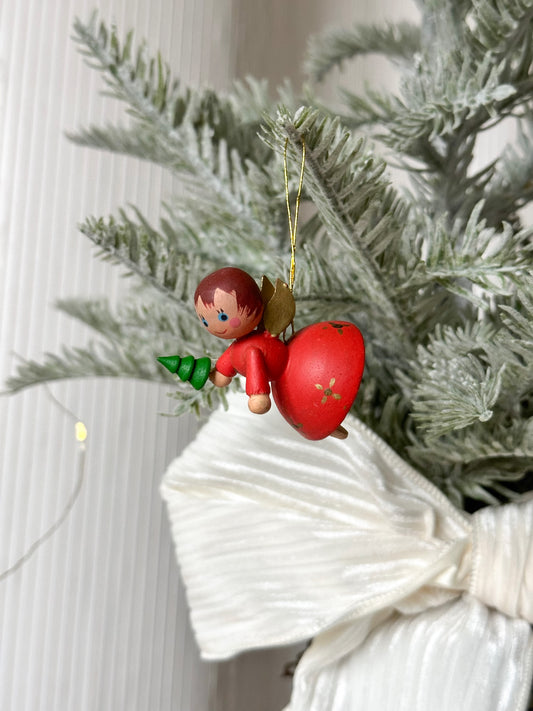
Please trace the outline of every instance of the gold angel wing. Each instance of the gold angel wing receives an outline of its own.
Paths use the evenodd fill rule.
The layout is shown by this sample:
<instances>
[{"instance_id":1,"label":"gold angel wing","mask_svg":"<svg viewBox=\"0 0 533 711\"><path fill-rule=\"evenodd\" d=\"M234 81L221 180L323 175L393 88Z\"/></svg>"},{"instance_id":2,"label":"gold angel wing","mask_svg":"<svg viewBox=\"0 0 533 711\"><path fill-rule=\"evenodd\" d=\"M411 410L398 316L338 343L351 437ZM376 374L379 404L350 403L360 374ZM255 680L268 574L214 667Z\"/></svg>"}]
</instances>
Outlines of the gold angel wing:
<instances>
[{"instance_id":1,"label":"gold angel wing","mask_svg":"<svg viewBox=\"0 0 533 711\"><path fill-rule=\"evenodd\" d=\"M295 314L296 307L294 298L287 284L278 278L274 286L266 276L262 276L261 291L264 305L263 322L265 329L274 336L278 336L280 333L284 332L293 321Z\"/></svg>"}]
</instances>

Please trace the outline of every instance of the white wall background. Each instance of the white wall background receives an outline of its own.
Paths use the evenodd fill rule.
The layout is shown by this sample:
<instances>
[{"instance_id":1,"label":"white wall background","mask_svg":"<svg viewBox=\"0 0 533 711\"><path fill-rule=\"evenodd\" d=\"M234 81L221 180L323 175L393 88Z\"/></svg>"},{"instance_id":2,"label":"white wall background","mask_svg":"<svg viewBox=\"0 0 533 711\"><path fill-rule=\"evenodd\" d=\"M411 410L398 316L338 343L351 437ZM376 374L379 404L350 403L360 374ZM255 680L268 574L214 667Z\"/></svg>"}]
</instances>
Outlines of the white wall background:
<instances>
[{"instance_id":1,"label":"white wall background","mask_svg":"<svg viewBox=\"0 0 533 711\"><path fill-rule=\"evenodd\" d=\"M7 711L240 711L276 711L290 692L290 683L280 678L281 665L292 657L289 650L256 653L216 666L201 663L189 626L187 608L157 487L164 469L194 435L196 422L158 417L169 408L163 388L134 381L84 381L53 384L51 393L86 423L89 431L85 475L81 493L64 525L15 573L0 583L0 709ZM389 19L407 14L402 1L260 0L2 0L0 14L0 382L14 371L17 353L26 358L88 341L88 332L53 309L55 299L76 295L107 295L114 300L122 287L114 269L96 260L87 240L77 233L76 224L88 214L105 215L130 202L156 221L161 200L174 186L168 177L147 164L76 147L65 139L64 132L87 124L118 120L121 107L100 95L102 79L85 65L70 38L74 16L86 19L95 6L124 33L131 28L164 56L186 83L227 87L233 76L269 76L274 84L289 76L300 79L299 64L308 35L330 24L345 24L353 19ZM0 574L18 560L61 514L75 484L80 460L70 417L53 401L45 388L39 387L0 401ZM360 63L352 81L357 84L380 69L370 63Z\"/></svg>"}]
</instances>

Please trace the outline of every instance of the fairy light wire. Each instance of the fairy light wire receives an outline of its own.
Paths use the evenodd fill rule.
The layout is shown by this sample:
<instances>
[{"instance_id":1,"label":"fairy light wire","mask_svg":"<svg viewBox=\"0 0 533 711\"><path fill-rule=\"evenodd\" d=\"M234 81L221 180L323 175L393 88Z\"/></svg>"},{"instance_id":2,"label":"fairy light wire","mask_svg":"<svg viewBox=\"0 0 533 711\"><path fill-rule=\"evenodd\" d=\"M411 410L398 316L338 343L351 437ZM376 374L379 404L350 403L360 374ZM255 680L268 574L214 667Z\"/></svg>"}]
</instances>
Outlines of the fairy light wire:
<instances>
[{"instance_id":1,"label":"fairy light wire","mask_svg":"<svg viewBox=\"0 0 533 711\"><path fill-rule=\"evenodd\" d=\"M299 181L295 204L294 221L293 220L291 211L287 156L289 139L287 138L285 142L284 151L284 172L285 194L290 233L291 255L290 265L289 286L290 291L293 291L295 276L296 235L297 229L301 195L303 184L305 164L306 150L305 140L302 137L302 154Z\"/></svg>"},{"instance_id":2,"label":"fairy light wire","mask_svg":"<svg viewBox=\"0 0 533 711\"><path fill-rule=\"evenodd\" d=\"M77 465L77 475L75 485L58 518L27 550L15 563L0 573L0 583L20 569L46 541L50 539L61 526L67 518L75 504L81 491L85 477L87 428L84 423L70 410L54 396L45 383L45 390L48 396L55 404L60 409L74 421L74 435L78 445L79 454Z\"/></svg>"}]
</instances>

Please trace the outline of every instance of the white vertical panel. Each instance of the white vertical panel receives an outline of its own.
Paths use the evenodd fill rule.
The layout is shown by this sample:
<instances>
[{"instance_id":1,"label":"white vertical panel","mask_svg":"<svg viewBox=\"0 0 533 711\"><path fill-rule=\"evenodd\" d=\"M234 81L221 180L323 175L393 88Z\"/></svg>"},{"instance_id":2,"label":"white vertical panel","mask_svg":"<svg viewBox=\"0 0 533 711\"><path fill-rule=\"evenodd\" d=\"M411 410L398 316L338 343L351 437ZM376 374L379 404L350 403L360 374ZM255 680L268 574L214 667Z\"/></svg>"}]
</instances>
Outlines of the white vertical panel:
<instances>
[{"instance_id":1,"label":"white vertical panel","mask_svg":"<svg viewBox=\"0 0 533 711\"><path fill-rule=\"evenodd\" d=\"M217 668L199 662L158 489L161 472L196 431L194 421L163 419L157 414L169 408L163 387L133 382L104 380L54 384L53 394L87 423L89 431L85 479L81 494L64 525L14 574L0 584L0 708L9 711L101 711L121 709L207 710ZM120 0L112 1L5 0L0 6L0 381L15 370L14 352L29 357L88 341L89 332L52 308L58 297L107 294L113 300L122 288L114 269L96 261L88 242L77 233L76 224L89 214L106 214L127 202L137 205L154 220L173 185L170 178L148 164L73 146L63 134L84 124L118 120L122 108L115 102L101 97L102 78L85 65L71 39L73 17L87 18L95 5L125 33L130 28L166 57L186 83L226 86L232 72L233 48L226 43L231 26L231 0ZM75 484L79 458L71 421L40 387L0 401L0 573L14 563L59 516Z\"/></svg>"}]
</instances>

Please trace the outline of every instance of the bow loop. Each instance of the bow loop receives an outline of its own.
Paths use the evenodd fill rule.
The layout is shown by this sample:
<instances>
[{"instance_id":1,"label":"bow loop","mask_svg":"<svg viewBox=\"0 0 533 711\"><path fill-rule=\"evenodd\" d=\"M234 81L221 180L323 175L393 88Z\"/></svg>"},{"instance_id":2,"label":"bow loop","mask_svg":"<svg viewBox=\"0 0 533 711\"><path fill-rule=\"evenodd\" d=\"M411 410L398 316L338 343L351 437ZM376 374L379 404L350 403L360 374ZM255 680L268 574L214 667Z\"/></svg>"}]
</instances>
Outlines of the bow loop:
<instances>
[{"instance_id":1,"label":"bow loop","mask_svg":"<svg viewBox=\"0 0 533 711\"><path fill-rule=\"evenodd\" d=\"M488 507L477 512L473 517L473 534L472 571L469 590L472 594L487 605L496 609L511 617L525 619L533 623L533 499L520 503L514 503L499 507Z\"/></svg>"}]
</instances>

